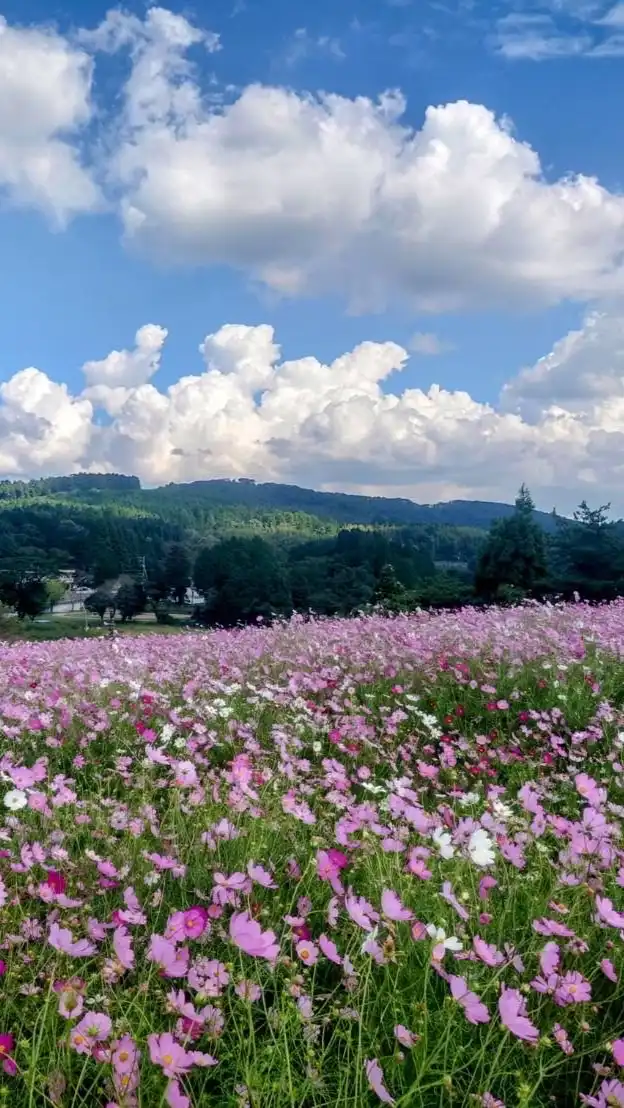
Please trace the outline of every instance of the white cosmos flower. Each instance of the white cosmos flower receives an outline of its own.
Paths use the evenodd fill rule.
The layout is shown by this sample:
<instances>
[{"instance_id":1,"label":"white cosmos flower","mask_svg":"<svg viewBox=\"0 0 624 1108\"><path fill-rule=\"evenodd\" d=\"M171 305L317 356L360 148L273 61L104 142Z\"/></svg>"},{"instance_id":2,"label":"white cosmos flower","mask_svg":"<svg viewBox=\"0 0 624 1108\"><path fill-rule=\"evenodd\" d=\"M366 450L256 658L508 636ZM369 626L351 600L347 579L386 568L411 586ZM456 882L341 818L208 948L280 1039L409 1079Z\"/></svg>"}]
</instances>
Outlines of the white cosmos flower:
<instances>
[{"instance_id":1,"label":"white cosmos flower","mask_svg":"<svg viewBox=\"0 0 624 1108\"><path fill-rule=\"evenodd\" d=\"M453 845L450 833L442 828L437 827L432 833L431 837L440 854L443 859L449 859L453 857L455 853L455 849Z\"/></svg>"},{"instance_id":2,"label":"white cosmos flower","mask_svg":"<svg viewBox=\"0 0 624 1108\"><path fill-rule=\"evenodd\" d=\"M482 828L478 828L471 834L468 844L468 852L471 859L474 864L479 867L486 867L493 864L495 860L495 855L493 847L493 841L487 832Z\"/></svg>"},{"instance_id":3,"label":"white cosmos flower","mask_svg":"<svg viewBox=\"0 0 624 1108\"><path fill-rule=\"evenodd\" d=\"M447 936L443 928L439 927L431 923L426 926L426 931L433 940L436 945L443 945L445 949L457 952L462 949L462 942L455 936Z\"/></svg>"},{"instance_id":4,"label":"white cosmos flower","mask_svg":"<svg viewBox=\"0 0 624 1108\"><path fill-rule=\"evenodd\" d=\"M22 789L13 789L6 793L3 799L4 806L11 811L16 811L25 807L28 802L27 794Z\"/></svg>"},{"instance_id":5,"label":"white cosmos flower","mask_svg":"<svg viewBox=\"0 0 624 1108\"><path fill-rule=\"evenodd\" d=\"M464 794L460 797L458 799L459 804L463 807L465 806L469 806L476 803L480 800L480 793L473 791Z\"/></svg>"}]
</instances>

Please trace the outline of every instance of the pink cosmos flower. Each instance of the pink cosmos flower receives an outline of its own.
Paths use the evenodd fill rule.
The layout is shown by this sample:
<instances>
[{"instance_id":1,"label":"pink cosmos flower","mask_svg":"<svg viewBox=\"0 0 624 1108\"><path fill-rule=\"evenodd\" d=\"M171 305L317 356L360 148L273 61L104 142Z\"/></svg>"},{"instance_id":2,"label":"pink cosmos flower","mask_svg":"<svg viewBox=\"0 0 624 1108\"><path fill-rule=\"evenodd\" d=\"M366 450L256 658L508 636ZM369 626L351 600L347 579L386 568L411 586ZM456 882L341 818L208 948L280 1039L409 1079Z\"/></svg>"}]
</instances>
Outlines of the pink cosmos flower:
<instances>
[{"instance_id":1,"label":"pink cosmos flower","mask_svg":"<svg viewBox=\"0 0 624 1108\"><path fill-rule=\"evenodd\" d=\"M313 942L309 942L305 940L302 940L295 945L296 952L301 961L308 965L314 965L318 959L318 948Z\"/></svg>"},{"instance_id":2,"label":"pink cosmos flower","mask_svg":"<svg viewBox=\"0 0 624 1108\"><path fill-rule=\"evenodd\" d=\"M72 1030L70 1036L70 1044L77 1053L84 1054L91 1054L94 1048L98 1044L107 1040L112 1030L112 1021L105 1013L91 1012L84 1016Z\"/></svg>"},{"instance_id":3,"label":"pink cosmos flower","mask_svg":"<svg viewBox=\"0 0 624 1108\"><path fill-rule=\"evenodd\" d=\"M64 988L60 993L59 997L58 1012L63 1018L72 1020L79 1018L83 1011L84 1007L84 998L78 991L72 988Z\"/></svg>"},{"instance_id":4,"label":"pink cosmos flower","mask_svg":"<svg viewBox=\"0 0 624 1108\"><path fill-rule=\"evenodd\" d=\"M334 942L322 933L318 940L320 949L324 956L337 965L342 965L342 959Z\"/></svg>"},{"instance_id":5,"label":"pink cosmos flower","mask_svg":"<svg viewBox=\"0 0 624 1108\"><path fill-rule=\"evenodd\" d=\"M588 1096L581 1094L581 1099L584 1104L596 1108L624 1108L624 1084L616 1080L607 1080L602 1082L600 1089L597 1096Z\"/></svg>"},{"instance_id":6,"label":"pink cosmos flower","mask_svg":"<svg viewBox=\"0 0 624 1108\"><path fill-rule=\"evenodd\" d=\"M141 906L136 895L134 888L130 886L124 890L124 900L127 907L115 913L118 918L115 922L137 925L145 925L147 922L147 918L141 909Z\"/></svg>"},{"instance_id":7,"label":"pink cosmos flower","mask_svg":"<svg viewBox=\"0 0 624 1108\"><path fill-rule=\"evenodd\" d=\"M247 866L247 871L250 878L256 883L266 888L276 889L278 887L275 882L271 873L265 869L262 865L254 863L250 861Z\"/></svg>"},{"instance_id":8,"label":"pink cosmos flower","mask_svg":"<svg viewBox=\"0 0 624 1108\"><path fill-rule=\"evenodd\" d=\"M253 982L244 979L235 986L235 991L237 995L243 999L253 1002L259 1000L262 995L262 990L260 986Z\"/></svg>"},{"instance_id":9,"label":"pink cosmos flower","mask_svg":"<svg viewBox=\"0 0 624 1108\"><path fill-rule=\"evenodd\" d=\"M184 977L188 971L189 957L189 950L185 947L178 948L174 943L157 934L152 934L148 951L147 958L159 966L163 976L170 978Z\"/></svg>"},{"instance_id":10,"label":"pink cosmos flower","mask_svg":"<svg viewBox=\"0 0 624 1108\"><path fill-rule=\"evenodd\" d=\"M484 941L480 936L476 935L473 939L473 948L479 959L492 968L501 965L504 961L504 956L495 946Z\"/></svg>"},{"instance_id":11,"label":"pink cosmos flower","mask_svg":"<svg viewBox=\"0 0 624 1108\"><path fill-rule=\"evenodd\" d=\"M124 969L129 970L133 968L135 961L135 957L129 933L125 927L121 926L116 928L113 934L113 946L118 962Z\"/></svg>"},{"instance_id":12,"label":"pink cosmos flower","mask_svg":"<svg viewBox=\"0 0 624 1108\"><path fill-rule=\"evenodd\" d=\"M237 913L231 917L229 930L231 940L242 950L251 956L263 958L273 963L278 958L279 948L274 932L270 930L263 932L258 922L252 919L246 911Z\"/></svg>"},{"instance_id":13,"label":"pink cosmos flower","mask_svg":"<svg viewBox=\"0 0 624 1108\"><path fill-rule=\"evenodd\" d=\"M372 906L366 901L364 897L354 895L352 889L349 889L344 902L345 909L351 918L362 930L373 931L373 924L379 921L379 915Z\"/></svg>"},{"instance_id":14,"label":"pink cosmos flower","mask_svg":"<svg viewBox=\"0 0 624 1108\"><path fill-rule=\"evenodd\" d=\"M5 1073L10 1076L14 1076L17 1072L17 1067L11 1056L15 1047L15 1040L13 1035L9 1033L0 1033L0 1058L2 1061L2 1067Z\"/></svg>"},{"instance_id":15,"label":"pink cosmos flower","mask_svg":"<svg viewBox=\"0 0 624 1108\"><path fill-rule=\"evenodd\" d=\"M560 978L554 992L554 1001L560 1006L564 1006L569 1004L586 1002L591 999L591 986L581 973L574 971L570 971Z\"/></svg>"},{"instance_id":16,"label":"pink cosmos flower","mask_svg":"<svg viewBox=\"0 0 624 1108\"><path fill-rule=\"evenodd\" d=\"M540 955L540 966L542 973L546 976L556 973L558 969L560 961L560 950L559 945L553 942L547 942Z\"/></svg>"},{"instance_id":17,"label":"pink cosmos flower","mask_svg":"<svg viewBox=\"0 0 624 1108\"><path fill-rule=\"evenodd\" d=\"M454 909L458 915L462 920L467 921L469 917L469 914L463 906L462 907L454 893L452 885L450 881L445 881L442 886L441 895Z\"/></svg>"},{"instance_id":18,"label":"pink cosmos flower","mask_svg":"<svg viewBox=\"0 0 624 1108\"><path fill-rule=\"evenodd\" d=\"M183 1092L180 1084L175 1078L168 1082L165 1094L166 1103L171 1108L191 1108L191 1101Z\"/></svg>"},{"instance_id":19,"label":"pink cosmos flower","mask_svg":"<svg viewBox=\"0 0 624 1108\"><path fill-rule=\"evenodd\" d=\"M619 1066L624 1067L624 1039L618 1039L612 1043L612 1051L614 1059Z\"/></svg>"},{"instance_id":20,"label":"pink cosmos flower","mask_svg":"<svg viewBox=\"0 0 624 1108\"><path fill-rule=\"evenodd\" d=\"M531 1022L526 1013L526 1002L517 989L510 989L504 987L498 1002L499 1013L503 1024L511 1033L520 1039L532 1043L537 1043L539 1036L539 1031Z\"/></svg>"},{"instance_id":21,"label":"pink cosmos flower","mask_svg":"<svg viewBox=\"0 0 624 1108\"><path fill-rule=\"evenodd\" d=\"M96 949L94 944L85 939L75 941L70 930L62 928L56 922L51 924L48 939L49 944L57 950L72 957L88 957L95 953Z\"/></svg>"},{"instance_id":22,"label":"pink cosmos flower","mask_svg":"<svg viewBox=\"0 0 624 1108\"><path fill-rule=\"evenodd\" d=\"M197 939L210 927L207 909L202 906L195 906L188 909L174 913L169 919L165 931L165 938L175 943L181 942L187 939Z\"/></svg>"},{"instance_id":23,"label":"pink cosmos flower","mask_svg":"<svg viewBox=\"0 0 624 1108\"><path fill-rule=\"evenodd\" d=\"M462 1006L467 1020L472 1024L487 1023L490 1019L489 1011L486 1006L475 993L469 991L466 980L461 976L449 975L448 979L453 998Z\"/></svg>"},{"instance_id":24,"label":"pink cosmos flower","mask_svg":"<svg viewBox=\"0 0 624 1108\"><path fill-rule=\"evenodd\" d=\"M413 1047L420 1037L415 1034L403 1025L395 1025L394 1032L395 1037L399 1043L409 1049Z\"/></svg>"},{"instance_id":25,"label":"pink cosmos flower","mask_svg":"<svg viewBox=\"0 0 624 1108\"><path fill-rule=\"evenodd\" d=\"M600 964L601 969L604 975L609 978L612 982L617 983L618 981L618 975L616 969L611 960L607 959L603 959Z\"/></svg>"},{"instance_id":26,"label":"pink cosmos flower","mask_svg":"<svg viewBox=\"0 0 624 1108\"><path fill-rule=\"evenodd\" d=\"M557 921L543 917L533 921L533 929L539 934L548 936L565 937L573 938L575 934L572 930Z\"/></svg>"},{"instance_id":27,"label":"pink cosmos flower","mask_svg":"<svg viewBox=\"0 0 624 1108\"><path fill-rule=\"evenodd\" d=\"M390 920L396 922L413 920L413 913L403 906L397 893L389 889L385 889L382 893L381 901L382 911L385 917Z\"/></svg>"},{"instance_id":28,"label":"pink cosmos flower","mask_svg":"<svg viewBox=\"0 0 624 1108\"><path fill-rule=\"evenodd\" d=\"M365 1070L367 1079L370 1086L380 1100L385 1104L394 1105L396 1102L385 1087L383 1073L377 1059L373 1059L365 1061Z\"/></svg>"},{"instance_id":29,"label":"pink cosmos flower","mask_svg":"<svg viewBox=\"0 0 624 1108\"><path fill-rule=\"evenodd\" d=\"M620 929L624 929L624 914L616 911L611 900L605 897L597 896L595 901L597 911L596 918L597 922L601 922L613 927Z\"/></svg>"},{"instance_id":30,"label":"pink cosmos flower","mask_svg":"<svg viewBox=\"0 0 624 1108\"><path fill-rule=\"evenodd\" d=\"M566 1031L560 1024L556 1023L553 1028L553 1035L556 1041L566 1055L570 1055L574 1053L574 1049Z\"/></svg>"},{"instance_id":31,"label":"pink cosmos flower","mask_svg":"<svg viewBox=\"0 0 624 1108\"><path fill-rule=\"evenodd\" d=\"M492 889L498 886L496 879L488 875L486 875L480 879L479 886L479 895L482 900L487 900Z\"/></svg>"},{"instance_id":32,"label":"pink cosmos flower","mask_svg":"<svg viewBox=\"0 0 624 1108\"><path fill-rule=\"evenodd\" d=\"M160 1066L165 1076L173 1078L181 1074L187 1073L192 1067L192 1059L185 1049L179 1045L171 1033L166 1032L160 1035L154 1034L149 1035L147 1041L151 1060L153 1064Z\"/></svg>"}]
</instances>

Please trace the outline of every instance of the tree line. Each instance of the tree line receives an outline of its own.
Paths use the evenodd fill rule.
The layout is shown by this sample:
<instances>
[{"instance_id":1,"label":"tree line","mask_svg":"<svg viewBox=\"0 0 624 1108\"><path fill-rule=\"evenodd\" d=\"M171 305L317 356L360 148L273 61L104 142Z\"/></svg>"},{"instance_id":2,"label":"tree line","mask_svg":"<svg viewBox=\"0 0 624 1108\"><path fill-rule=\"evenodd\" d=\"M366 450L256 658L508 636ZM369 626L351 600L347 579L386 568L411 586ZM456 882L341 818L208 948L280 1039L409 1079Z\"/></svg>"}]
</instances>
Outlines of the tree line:
<instances>
[{"instance_id":1,"label":"tree line","mask_svg":"<svg viewBox=\"0 0 624 1108\"><path fill-rule=\"evenodd\" d=\"M23 618L34 617L58 599L64 588L57 576L62 569L72 569L75 582L94 589L85 605L103 620L116 617L127 620L148 609L165 623L185 601L191 584L201 596L193 618L207 625L225 626L289 615L293 610L335 617L377 607L390 611L510 602L531 598L582 596L594 600L610 599L624 592L624 524L609 520L609 504L591 510L584 501L571 519L536 513L529 490L522 486L510 514L495 518L489 530L432 523L403 526L362 523L341 527L338 521L313 517L290 506L265 508L202 501L201 490L191 486L170 512L146 508L148 501L135 502L138 482L112 474L94 486L63 477L46 490L40 482L22 483L27 495L8 496L10 482L0 482L0 602ZM167 501L170 490L143 490Z\"/></svg>"}]
</instances>

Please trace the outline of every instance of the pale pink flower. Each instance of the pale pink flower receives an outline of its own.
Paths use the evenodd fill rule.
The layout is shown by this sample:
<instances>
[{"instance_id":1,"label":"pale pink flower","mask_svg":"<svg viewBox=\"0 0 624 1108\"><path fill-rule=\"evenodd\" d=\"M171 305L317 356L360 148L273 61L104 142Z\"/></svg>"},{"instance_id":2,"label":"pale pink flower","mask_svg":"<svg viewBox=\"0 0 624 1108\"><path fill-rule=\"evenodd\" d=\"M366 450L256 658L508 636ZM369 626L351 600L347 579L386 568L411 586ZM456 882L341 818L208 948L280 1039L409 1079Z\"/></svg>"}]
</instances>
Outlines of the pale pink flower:
<instances>
[{"instance_id":1,"label":"pale pink flower","mask_svg":"<svg viewBox=\"0 0 624 1108\"><path fill-rule=\"evenodd\" d=\"M231 939L241 950L254 957L261 957L273 963L277 958L279 953L279 947L274 932L270 930L263 932L258 922L252 919L247 912L238 912L231 917L229 930Z\"/></svg>"},{"instance_id":2,"label":"pale pink flower","mask_svg":"<svg viewBox=\"0 0 624 1108\"><path fill-rule=\"evenodd\" d=\"M393 1106L396 1102L385 1087L383 1073L377 1059L374 1059L365 1061L365 1070L367 1079L371 1088L382 1102Z\"/></svg>"},{"instance_id":3,"label":"pale pink flower","mask_svg":"<svg viewBox=\"0 0 624 1108\"><path fill-rule=\"evenodd\" d=\"M382 911L385 917L390 920L395 922L404 921L410 921L413 917L413 913L404 907L397 893L389 889L385 889L382 893L381 901Z\"/></svg>"}]
</instances>

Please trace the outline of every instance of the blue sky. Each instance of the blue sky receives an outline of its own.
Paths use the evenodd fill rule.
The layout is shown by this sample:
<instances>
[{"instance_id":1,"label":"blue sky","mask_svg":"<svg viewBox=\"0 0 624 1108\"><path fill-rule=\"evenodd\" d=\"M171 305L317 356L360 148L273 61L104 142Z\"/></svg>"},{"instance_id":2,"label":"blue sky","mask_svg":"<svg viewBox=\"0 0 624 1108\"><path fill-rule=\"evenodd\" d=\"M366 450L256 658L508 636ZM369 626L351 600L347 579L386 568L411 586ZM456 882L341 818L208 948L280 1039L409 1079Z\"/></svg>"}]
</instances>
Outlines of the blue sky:
<instances>
[{"instance_id":1,"label":"blue sky","mask_svg":"<svg viewBox=\"0 0 624 1108\"><path fill-rule=\"evenodd\" d=\"M526 470L542 502L617 492L621 476L604 462L619 449L622 432L612 419L621 386L620 284L624 239L624 173L618 127L624 36L624 5L566 0L551 3L381 0L320 0L313 6L285 0L225 0L209 5L167 5L156 35L147 4L124 5L122 35L108 5L21 1L2 4L5 30L28 58L44 39L75 68L70 82L53 71L43 92L9 84L0 121L1 361L0 468L11 475L61 471L69 466L134 467L147 482L237 473L438 499L459 494L509 497ZM205 420L193 423L191 451L167 390L185 376L205 373L198 345L226 324L271 325L283 359L313 357L325 364L365 342L398 344L411 354L400 373L376 378L378 394L396 393L407 411L402 420L366 387L356 396L350 379L327 398L292 429L283 394L257 410L276 358L256 376L249 418L255 449L237 453L228 445L242 425L241 395L213 403L227 368L214 356L191 407L205 403ZM510 195L495 236L473 241L471 227L481 174L495 206L501 189ZM321 144L297 192L284 177L296 172L297 156L284 163L279 131L288 93L302 119L291 124L282 148ZM44 184L23 148L60 142L80 169L67 186L53 159ZM187 103L173 107L172 89L193 87L204 121L227 117L228 133L182 144L196 120ZM137 370L135 332L147 323L168 329L149 370ZM342 243L350 196L377 161L381 167L362 201L366 214ZM432 386L468 392L472 406L454 400L416 403L403 393ZM364 97L374 106L386 90L400 90L405 102L389 119L356 107ZM167 104L161 88L138 92L145 57L166 69ZM350 160L340 162L341 136L329 151L322 134L337 125L354 145ZM45 381L65 384L72 411L55 415L53 395ZM465 101L470 112L438 115L423 133L427 109ZM255 165L259 165L267 197L252 215ZM100 393L86 393L82 365L92 359L103 364L90 378ZM433 157L449 164L429 187L424 176ZM149 407L154 426L149 449L139 426ZM108 355L117 349L130 361L111 375ZM180 27L195 28L182 51L175 46ZM427 159L412 146L419 133L427 134ZM257 98L256 86L278 90L274 102ZM19 373L29 366L41 372L36 386ZM302 117L306 96L315 104L315 120ZM591 198L578 174L600 182ZM460 443L477 461L465 471ZM537 159L537 170L516 167L524 157ZM331 215L333 189L346 193ZM29 96L22 136L19 106ZM379 436L398 445L381 451ZM274 206L270 174L277 166ZM0 35L0 94L4 77ZM435 295L429 304L428 272Z\"/></svg>"}]
</instances>

